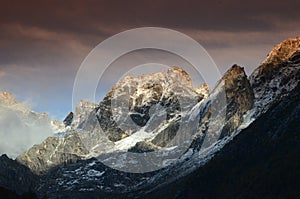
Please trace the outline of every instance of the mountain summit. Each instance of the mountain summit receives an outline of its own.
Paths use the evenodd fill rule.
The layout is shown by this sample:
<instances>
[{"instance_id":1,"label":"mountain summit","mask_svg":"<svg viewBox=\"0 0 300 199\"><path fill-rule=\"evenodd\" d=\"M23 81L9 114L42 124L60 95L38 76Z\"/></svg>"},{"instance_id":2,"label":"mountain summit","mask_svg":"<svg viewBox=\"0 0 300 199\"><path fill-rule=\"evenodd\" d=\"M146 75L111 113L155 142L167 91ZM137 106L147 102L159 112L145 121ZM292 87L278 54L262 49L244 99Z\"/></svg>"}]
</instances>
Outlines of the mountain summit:
<instances>
[{"instance_id":1,"label":"mountain summit","mask_svg":"<svg viewBox=\"0 0 300 199\"><path fill-rule=\"evenodd\" d=\"M255 104L257 112L264 112L268 109L270 105L287 95L297 86L300 80L300 38L297 38L292 39L288 39L279 44L272 49L267 58L250 76L250 82L255 94Z\"/></svg>"},{"instance_id":2,"label":"mountain summit","mask_svg":"<svg viewBox=\"0 0 300 199\"><path fill-rule=\"evenodd\" d=\"M5 105L12 105L17 103L15 99L12 94L11 94L7 92L0 92L0 104Z\"/></svg>"},{"instance_id":3,"label":"mountain summit","mask_svg":"<svg viewBox=\"0 0 300 199\"><path fill-rule=\"evenodd\" d=\"M291 38L284 41L274 47L270 52L267 57L263 62L263 64L273 64L271 65L277 64L281 62L287 61L295 52L300 51L300 38L298 37L294 38Z\"/></svg>"}]
</instances>

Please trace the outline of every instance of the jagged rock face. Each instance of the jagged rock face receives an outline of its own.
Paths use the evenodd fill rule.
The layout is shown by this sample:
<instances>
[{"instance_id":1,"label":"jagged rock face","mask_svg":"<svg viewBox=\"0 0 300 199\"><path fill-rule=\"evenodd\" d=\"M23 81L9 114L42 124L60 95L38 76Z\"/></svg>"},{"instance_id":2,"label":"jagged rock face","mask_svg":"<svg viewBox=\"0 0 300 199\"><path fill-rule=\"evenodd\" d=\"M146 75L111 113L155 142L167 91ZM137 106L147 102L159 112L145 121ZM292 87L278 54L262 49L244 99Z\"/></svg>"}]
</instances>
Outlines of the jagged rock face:
<instances>
[{"instance_id":1,"label":"jagged rock face","mask_svg":"<svg viewBox=\"0 0 300 199\"><path fill-rule=\"evenodd\" d=\"M249 81L245 72L243 68L237 65L233 65L223 76L219 81L214 89L208 96L206 101L200 107L201 111L200 115L200 123L197 134L195 136L194 140L190 146L195 150L199 150L204 147L209 147L209 144L213 143L222 138L232 135L243 122L243 117L247 112L253 108L254 100L254 95ZM206 143L209 143L203 146L204 139L206 139Z\"/></svg>"},{"instance_id":2,"label":"jagged rock face","mask_svg":"<svg viewBox=\"0 0 300 199\"><path fill-rule=\"evenodd\" d=\"M294 54L298 54L300 50L300 38L296 37L298 38L288 39L279 44L274 47L268 55L267 57L262 63L253 73L250 78L253 81L255 81L255 77L259 77L262 81L266 81L271 80L274 75L286 65L290 64L290 61L294 62L297 60L293 60L293 58ZM256 84L260 82L252 82Z\"/></svg>"},{"instance_id":3,"label":"jagged rock face","mask_svg":"<svg viewBox=\"0 0 300 199\"><path fill-rule=\"evenodd\" d=\"M76 108L72 124L71 124L73 129L79 128L80 129L84 129L87 121L87 119L90 114L95 108L99 106L99 105L89 101L85 100L80 100L77 105Z\"/></svg>"},{"instance_id":4,"label":"jagged rock face","mask_svg":"<svg viewBox=\"0 0 300 199\"><path fill-rule=\"evenodd\" d=\"M204 95L204 98L207 98L208 94L209 96L210 89L208 84L204 83L196 90L196 91L201 94Z\"/></svg>"},{"instance_id":5,"label":"jagged rock face","mask_svg":"<svg viewBox=\"0 0 300 199\"><path fill-rule=\"evenodd\" d=\"M187 73L178 67L173 67L166 72L157 73L136 78L128 76L116 84L110 91L101 103L97 111L97 115L100 125L111 141L115 142L120 140L133 134L144 127L146 131L154 131L162 121L167 122L176 118L180 118L179 112L189 106L191 107L196 104L189 104L190 101L198 102L202 100L205 94L199 93L197 91L192 85L191 80ZM170 127L175 132L174 127ZM152 116L155 112L155 117ZM170 138L170 136L164 136Z\"/></svg>"},{"instance_id":6,"label":"jagged rock face","mask_svg":"<svg viewBox=\"0 0 300 199\"><path fill-rule=\"evenodd\" d=\"M292 57L292 56L295 52L300 50L300 38L298 37L294 38L288 39L275 46L268 55L266 59L263 62L264 65L270 64L272 65L270 66L275 65L284 61L286 61Z\"/></svg>"},{"instance_id":7,"label":"jagged rock face","mask_svg":"<svg viewBox=\"0 0 300 199\"><path fill-rule=\"evenodd\" d=\"M89 118L91 114L99 105L96 104L92 102L85 100L80 100L77 104L76 106L75 113L71 112L65 118L62 123L56 123L55 125L57 128L55 132L60 133L58 132L62 132L79 129L90 130L91 125L91 123L93 127L97 121L98 120L93 119L92 121L88 121L93 118Z\"/></svg>"},{"instance_id":8,"label":"jagged rock face","mask_svg":"<svg viewBox=\"0 0 300 199\"><path fill-rule=\"evenodd\" d=\"M77 104L75 114L69 113L63 123L67 126L61 127L60 123L55 125L60 127L55 131L59 132L53 137L49 137L40 144L36 144L25 153L18 156L16 160L20 163L30 168L34 173L39 174L45 173L47 171L52 168L60 165L78 161L79 160L84 159L86 155L90 152L88 146L94 146L99 143L99 141L101 138L101 134L97 134L93 135L92 129L87 127L85 123L92 122L94 127L98 127L98 121L93 120L88 118L89 115L94 112L96 106L94 103L82 100ZM86 134L89 134L89 138L91 143L83 142ZM82 129L80 129L84 127L91 131L88 132Z\"/></svg>"},{"instance_id":9,"label":"jagged rock face","mask_svg":"<svg viewBox=\"0 0 300 199\"><path fill-rule=\"evenodd\" d=\"M39 145L35 145L31 148L25 153L17 157L16 160L20 163L27 166L29 168L36 174L41 174L53 167L68 163L75 162L83 158L81 157L88 153L88 152L77 133L72 133L62 138L60 137L49 137Z\"/></svg>"},{"instance_id":10,"label":"jagged rock face","mask_svg":"<svg viewBox=\"0 0 300 199\"><path fill-rule=\"evenodd\" d=\"M190 147L200 149L205 136L210 141L206 143L212 143L226 136L230 136L240 125L243 121L243 115L252 109L254 101L254 94L246 74L243 68L235 64L231 69L226 72L214 90L208 96L208 86L204 83L200 88L205 97L205 101L198 104L196 109L198 110L197 117L200 122L194 124L198 131L199 132L193 136L195 136L194 140ZM156 150L160 147L167 146L166 141L169 141L168 137L172 137L174 132L178 130L179 121L169 122L168 128L161 130L163 131L150 141L146 142L145 141L139 142L132 148L128 151L139 152L147 152ZM221 131L221 133L217 132Z\"/></svg>"},{"instance_id":11,"label":"jagged rock face","mask_svg":"<svg viewBox=\"0 0 300 199\"><path fill-rule=\"evenodd\" d=\"M243 115L253 107L254 101L254 94L249 81L245 72L243 68L237 65L233 65L231 69L224 75L221 81L225 82L224 86L225 90L227 104L226 109L226 123L222 131L221 136L222 137L229 135L235 130L239 127L243 120Z\"/></svg>"},{"instance_id":12,"label":"jagged rock face","mask_svg":"<svg viewBox=\"0 0 300 199\"><path fill-rule=\"evenodd\" d=\"M257 110L256 116L267 110L271 104L277 101L294 88L299 83L300 77L300 58L299 60L300 52L300 38L296 38L294 39L289 39L281 43L274 48L264 62L251 74L250 79L251 86L253 87L255 95L255 106Z\"/></svg>"}]
</instances>

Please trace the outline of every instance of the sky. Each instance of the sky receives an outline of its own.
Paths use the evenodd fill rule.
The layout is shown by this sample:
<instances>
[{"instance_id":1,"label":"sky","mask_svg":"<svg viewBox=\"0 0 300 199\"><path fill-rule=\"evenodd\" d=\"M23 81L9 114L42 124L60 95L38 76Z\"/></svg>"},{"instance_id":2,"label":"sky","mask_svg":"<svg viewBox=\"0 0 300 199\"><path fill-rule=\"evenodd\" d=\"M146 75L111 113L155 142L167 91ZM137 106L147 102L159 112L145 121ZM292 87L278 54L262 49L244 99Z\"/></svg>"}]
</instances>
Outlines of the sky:
<instances>
[{"instance_id":1,"label":"sky","mask_svg":"<svg viewBox=\"0 0 300 199\"><path fill-rule=\"evenodd\" d=\"M269 1L253 0L249 1L229 0L190 1L166 0L147 0L93 1L89 0L83 1L74 0L70 1L25 1L3 0L0 7L0 90L13 93L19 101L27 101L35 111L49 113L53 119L63 119L66 114L72 110L72 91L76 74L81 64L90 51L102 41L120 32L139 27L162 27L179 31L193 38L203 46L211 56L222 73L235 63L244 67L248 75L262 62L274 45L288 38L300 36L300 0L277 0ZM106 89L100 91L99 97L106 92ZM113 83L104 83L108 89ZM123 67L120 63L118 67Z\"/></svg>"}]
</instances>

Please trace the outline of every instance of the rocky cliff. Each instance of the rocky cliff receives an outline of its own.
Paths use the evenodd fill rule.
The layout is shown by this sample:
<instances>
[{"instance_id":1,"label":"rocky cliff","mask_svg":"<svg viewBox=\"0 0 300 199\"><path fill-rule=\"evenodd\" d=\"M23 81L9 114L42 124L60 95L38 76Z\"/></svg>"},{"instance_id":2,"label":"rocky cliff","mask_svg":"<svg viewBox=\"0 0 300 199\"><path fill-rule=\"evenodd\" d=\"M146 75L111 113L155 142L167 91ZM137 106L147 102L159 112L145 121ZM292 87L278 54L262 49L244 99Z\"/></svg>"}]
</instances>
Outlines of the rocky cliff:
<instances>
[{"instance_id":1,"label":"rocky cliff","mask_svg":"<svg viewBox=\"0 0 300 199\"><path fill-rule=\"evenodd\" d=\"M247 113L247 111L251 110L253 106L254 102L254 94L252 88L245 72L243 68L237 65L233 65L231 69L225 73L221 81L224 81L224 86L226 97L227 104L226 109L226 124L222 130L221 137L227 136L234 132L241 124L243 121L243 115Z\"/></svg>"},{"instance_id":2,"label":"rocky cliff","mask_svg":"<svg viewBox=\"0 0 300 199\"><path fill-rule=\"evenodd\" d=\"M299 71L300 63L299 55L300 57L300 38L295 38L286 40L274 47L266 59L250 76L250 81L255 93L255 106L257 111L256 115L266 111L272 103L277 101L293 90L299 82L300 78L300 69Z\"/></svg>"}]
</instances>

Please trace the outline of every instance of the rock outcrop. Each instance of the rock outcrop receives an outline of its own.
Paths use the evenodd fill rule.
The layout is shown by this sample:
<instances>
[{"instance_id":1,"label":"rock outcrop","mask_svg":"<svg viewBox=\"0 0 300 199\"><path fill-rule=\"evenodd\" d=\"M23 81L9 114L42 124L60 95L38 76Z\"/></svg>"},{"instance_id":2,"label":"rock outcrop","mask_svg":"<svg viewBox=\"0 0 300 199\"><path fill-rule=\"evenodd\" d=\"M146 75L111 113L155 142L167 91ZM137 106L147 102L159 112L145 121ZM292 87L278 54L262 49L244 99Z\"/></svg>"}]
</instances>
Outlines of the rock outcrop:
<instances>
[{"instance_id":1,"label":"rock outcrop","mask_svg":"<svg viewBox=\"0 0 300 199\"><path fill-rule=\"evenodd\" d=\"M85 155L89 152L85 147L77 133L73 133L62 137L49 137L44 141L41 144L35 145L26 152L20 155L15 160L21 164L25 165L29 168L36 174L42 174L54 167L70 163L75 162L81 159Z\"/></svg>"},{"instance_id":2,"label":"rock outcrop","mask_svg":"<svg viewBox=\"0 0 300 199\"><path fill-rule=\"evenodd\" d=\"M86 125L88 119L87 119L91 112L96 109L99 105L94 103L87 100L81 100L77 103L76 107L74 117L71 125L73 129L77 129L77 128L81 129L85 129Z\"/></svg>"},{"instance_id":3,"label":"rock outcrop","mask_svg":"<svg viewBox=\"0 0 300 199\"><path fill-rule=\"evenodd\" d=\"M8 106L17 104L17 102L13 96L13 95L7 92L0 92L0 104L4 106L4 105Z\"/></svg>"},{"instance_id":4,"label":"rock outcrop","mask_svg":"<svg viewBox=\"0 0 300 199\"><path fill-rule=\"evenodd\" d=\"M65 126L66 127L71 126L71 123L72 125L74 115L73 112L70 112L63 121L63 123Z\"/></svg>"},{"instance_id":5,"label":"rock outcrop","mask_svg":"<svg viewBox=\"0 0 300 199\"><path fill-rule=\"evenodd\" d=\"M82 100L77 104L75 114L69 113L65 120L63 122L65 126L61 127L59 123L55 125L60 127L55 131L59 132L44 140L41 144L36 144L32 147L26 152L19 155L16 159L18 162L30 168L34 173L38 174L42 174L54 167L78 161L85 158L85 156L89 154L90 150L89 146L97 144L91 143L83 142L86 134L92 134L92 132L88 132L82 129L88 119L89 114L94 110L96 106L94 103ZM99 137L95 137L89 136L90 140L96 143L99 143ZM96 124L99 122L95 120Z\"/></svg>"},{"instance_id":6,"label":"rock outcrop","mask_svg":"<svg viewBox=\"0 0 300 199\"><path fill-rule=\"evenodd\" d=\"M293 39L288 39L279 44L272 49L267 58L250 76L250 82L255 94L255 98L256 116L264 112L275 102L279 100L287 94L296 87L299 82L300 78L300 38L295 38Z\"/></svg>"},{"instance_id":7,"label":"rock outcrop","mask_svg":"<svg viewBox=\"0 0 300 199\"><path fill-rule=\"evenodd\" d=\"M298 37L294 38L287 39L274 47L263 62L264 67L259 67L259 70L266 67L269 64L272 66L276 65L280 63L288 60L292 57L295 52L300 50L300 38ZM272 70L274 67L271 67Z\"/></svg>"},{"instance_id":8,"label":"rock outcrop","mask_svg":"<svg viewBox=\"0 0 300 199\"><path fill-rule=\"evenodd\" d=\"M225 136L231 135L240 125L243 121L243 115L248 111L252 109L254 102L254 94L249 81L245 72L243 68L237 65L233 65L231 69L226 72L221 81L224 81L224 86L226 97L226 121L221 134L221 138Z\"/></svg>"},{"instance_id":9,"label":"rock outcrop","mask_svg":"<svg viewBox=\"0 0 300 199\"><path fill-rule=\"evenodd\" d=\"M254 94L249 81L245 72L243 68L237 65L233 65L223 76L219 81L214 89L208 96L204 104L202 104L202 110L200 114L200 122L197 134L195 135L194 140L190 146L195 150L199 150L202 148L209 147L213 143L227 136L231 136L238 128L242 124L244 119L243 117L247 112L253 108L254 100ZM205 143L202 142L206 139Z\"/></svg>"}]
</instances>

